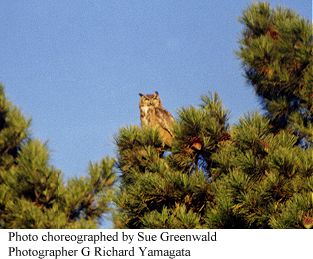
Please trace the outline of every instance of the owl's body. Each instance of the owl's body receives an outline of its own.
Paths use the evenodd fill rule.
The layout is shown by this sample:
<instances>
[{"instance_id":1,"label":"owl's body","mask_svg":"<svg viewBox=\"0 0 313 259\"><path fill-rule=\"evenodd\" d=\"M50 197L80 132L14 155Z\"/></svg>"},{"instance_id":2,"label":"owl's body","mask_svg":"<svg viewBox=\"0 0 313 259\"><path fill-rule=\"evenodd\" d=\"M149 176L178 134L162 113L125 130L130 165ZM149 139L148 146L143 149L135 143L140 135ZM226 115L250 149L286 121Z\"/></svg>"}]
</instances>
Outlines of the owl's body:
<instances>
[{"instance_id":1,"label":"owl's body","mask_svg":"<svg viewBox=\"0 0 313 259\"><path fill-rule=\"evenodd\" d=\"M163 106L160 99L158 92L153 93L155 94L145 94L147 95L140 94L140 104L139 102L140 114L141 126L144 127L148 126L149 127L156 128L159 132L160 136L166 146L171 146L173 136L172 129L174 121L173 117Z\"/></svg>"}]
</instances>

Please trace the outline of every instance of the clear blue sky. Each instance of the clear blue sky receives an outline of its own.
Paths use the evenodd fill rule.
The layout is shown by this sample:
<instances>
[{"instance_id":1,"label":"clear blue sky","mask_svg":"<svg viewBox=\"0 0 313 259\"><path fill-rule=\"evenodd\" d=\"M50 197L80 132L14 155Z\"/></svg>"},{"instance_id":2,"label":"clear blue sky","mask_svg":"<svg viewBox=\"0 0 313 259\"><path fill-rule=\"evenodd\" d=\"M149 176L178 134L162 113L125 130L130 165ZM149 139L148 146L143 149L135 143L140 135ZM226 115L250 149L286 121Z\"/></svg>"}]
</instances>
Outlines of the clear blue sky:
<instances>
[{"instance_id":1,"label":"clear blue sky","mask_svg":"<svg viewBox=\"0 0 313 259\"><path fill-rule=\"evenodd\" d=\"M245 0L229 1L213 0L193 1L171 0L157 1L63 0L56 1L28 0L22 1L0 0L0 81L5 85L7 95L13 103L20 107L26 117L32 118L31 135L47 142L51 153L51 163L62 170L66 177L86 174L89 161L99 161L104 155L115 155L113 137L120 127L132 124L139 124L138 92L148 93L158 90L166 108L175 115L177 110L183 106L195 105L199 104L201 95L213 90L218 92L227 108L231 110L231 122L236 122L243 113L257 109L258 104L252 90L246 85L239 62L234 53L237 48L241 27L237 19L251 1ZM272 6L280 5L290 7L307 18L311 18L311 0L290 0L276 1L269 1Z\"/></svg>"}]
</instances>

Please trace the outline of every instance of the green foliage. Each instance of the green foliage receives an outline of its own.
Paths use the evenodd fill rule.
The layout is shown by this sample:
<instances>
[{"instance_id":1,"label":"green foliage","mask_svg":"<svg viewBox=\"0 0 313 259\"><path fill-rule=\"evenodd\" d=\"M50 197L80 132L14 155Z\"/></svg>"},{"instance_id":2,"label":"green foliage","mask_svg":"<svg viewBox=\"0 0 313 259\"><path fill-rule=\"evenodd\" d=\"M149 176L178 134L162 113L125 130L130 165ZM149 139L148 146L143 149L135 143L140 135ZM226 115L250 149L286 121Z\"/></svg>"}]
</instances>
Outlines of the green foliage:
<instances>
[{"instance_id":1,"label":"green foliage","mask_svg":"<svg viewBox=\"0 0 313 259\"><path fill-rule=\"evenodd\" d=\"M11 168L14 164L15 159L22 143L26 141L28 134L28 129L30 121L26 120L22 115L19 110L15 107L7 100L5 95L3 86L0 83L0 168L7 169ZM0 184L2 181L0 177Z\"/></svg>"},{"instance_id":2,"label":"green foliage","mask_svg":"<svg viewBox=\"0 0 313 259\"><path fill-rule=\"evenodd\" d=\"M204 226L200 222L200 215L190 210L187 211L185 205L176 205L178 206L170 210L166 208L168 207L164 207L160 213L154 210L149 213L145 214L142 220L143 224L146 228L176 228L180 229L187 228L191 229L192 228L200 228Z\"/></svg>"},{"instance_id":3,"label":"green foliage","mask_svg":"<svg viewBox=\"0 0 313 259\"><path fill-rule=\"evenodd\" d=\"M270 133L268 125L268 120L263 118L258 114L253 114L243 119L233 127L231 141L221 148L213 157L217 167L214 171L218 180L214 182L216 196L216 200L212 207L212 211L208 215L209 221L212 227L227 227L232 226L259 228L282 227L303 227L303 215L312 213L312 202L307 207L294 198L300 193L308 197L312 191L311 178L313 174L312 168L313 164L312 149L303 149L297 145L297 137L284 129L276 134ZM226 215L228 220L216 221L216 215ZM292 225L286 225L277 221L289 220ZM297 216L288 214L292 210ZM294 222L297 217L298 225ZM284 219L281 217L293 217Z\"/></svg>"},{"instance_id":4,"label":"green foliage","mask_svg":"<svg viewBox=\"0 0 313 259\"><path fill-rule=\"evenodd\" d=\"M115 222L118 227L143 228L149 228L158 224L155 219L162 214L165 221L173 222L172 227L179 228L183 223L191 227L200 224L197 216L197 222L183 220L183 216L180 222L174 221L168 213L181 213L180 209L184 208L184 211L188 210L191 215L193 211L201 215L204 211L205 201L211 198L210 189L203 173L199 173L191 175L181 174L181 172L165 170L159 172L139 174L134 174L132 184L126 185L122 185L121 193L116 201L120 209L115 218Z\"/></svg>"},{"instance_id":5,"label":"green foliage","mask_svg":"<svg viewBox=\"0 0 313 259\"><path fill-rule=\"evenodd\" d=\"M274 228L301 228L305 227L305 217L308 217L312 219L313 208L313 204L312 195L308 192L295 193L292 198L287 202L285 206L282 210L280 214L270 219L270 226ZM312 182L313 178L311 177L310 181ZM313 226L311 224L310 228Z\"/></svg>"},{"instance_id":6,"label":"green foliage","mask_svg":"<svg viewBox=\"0 0 313 259\"><path fill-rule=\"evenodd\" d=\"M208 96L202 96L202 102L199 108L192 107L181 109L178 113L178 118L174 130L175 136L172 149L172 155L170 158L171 165L176 169L189 173L200 168L206 172L209 176L212 164L211 157L212 153L218 149L218 143L228 138L228 126L227 121L229 112L221 105L223 104L216 93L214 95Z\"/></svg>"},{"instance_id":7,"label":"green foliage","mask_svg":"<svg viewBox=\"0 0 313 259\"><path fill-rule=\"evenodd\" d=\"M92 228L97 227L103 213L109 211L109 202L112 198L112 186L115 180L115 174L113 168L115 161L109 158L105 158L98 164L90 164L88 177L76 178L71 179L65 184L63 181L61 171L50 165L49 153L47 147L39 141L29 138L28 133L29 121L25 120L17 108L13 106L7 101L1 86L0 97L0 147L0 228Z\"/></svg>"}]
</instances>

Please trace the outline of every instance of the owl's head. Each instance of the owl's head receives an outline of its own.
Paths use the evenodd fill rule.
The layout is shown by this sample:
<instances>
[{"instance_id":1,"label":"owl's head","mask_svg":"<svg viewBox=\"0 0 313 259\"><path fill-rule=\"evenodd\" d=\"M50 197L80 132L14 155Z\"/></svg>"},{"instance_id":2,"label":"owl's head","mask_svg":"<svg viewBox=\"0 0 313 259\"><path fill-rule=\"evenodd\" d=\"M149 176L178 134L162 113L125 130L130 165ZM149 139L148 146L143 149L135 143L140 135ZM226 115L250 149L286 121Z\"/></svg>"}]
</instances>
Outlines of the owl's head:
<instances>
[{"instance_id":1,"label":"owl's head","mask_svg":"<svg viewBox=\"0 0 313 259\"><path fill-rule=\"evenodd\" d=\"M156 90L153 94L145 94L139 93L140 99L140 106L147 106L158 107L162 107L162 104L160 99L159 94Z\"/></svg>"}]
</instances>

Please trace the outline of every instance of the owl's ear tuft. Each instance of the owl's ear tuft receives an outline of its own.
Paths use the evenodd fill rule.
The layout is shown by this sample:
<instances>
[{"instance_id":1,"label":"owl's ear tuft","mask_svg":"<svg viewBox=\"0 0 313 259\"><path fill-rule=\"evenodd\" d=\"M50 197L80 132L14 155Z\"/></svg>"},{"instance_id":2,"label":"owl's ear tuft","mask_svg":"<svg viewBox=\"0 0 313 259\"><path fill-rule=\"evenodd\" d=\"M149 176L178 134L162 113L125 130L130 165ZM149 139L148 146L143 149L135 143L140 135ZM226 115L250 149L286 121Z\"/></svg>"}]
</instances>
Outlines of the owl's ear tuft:
<instances>
[{"instance_id":1,"label":"owl's ear tuft","mask_svg":"<svg viewBox=\"0 0 313 259\"><path fill-rule=\"evenodd\" d=\"M139 96L142 97L144 95L141 93L139 93Z\"/></svg>"},{"instance_id":2,"label":"owl's ear tuft","mask_svg":"<svg viewBox=\"0 0 313 259\"><path fill-rule=\"evenodd\" d=\"M155 93L158 97L159 94L158 91L155 91Z\"/></svg>"}]
</instances>

